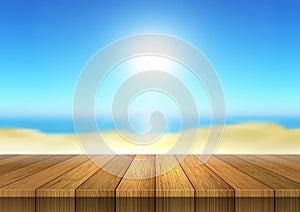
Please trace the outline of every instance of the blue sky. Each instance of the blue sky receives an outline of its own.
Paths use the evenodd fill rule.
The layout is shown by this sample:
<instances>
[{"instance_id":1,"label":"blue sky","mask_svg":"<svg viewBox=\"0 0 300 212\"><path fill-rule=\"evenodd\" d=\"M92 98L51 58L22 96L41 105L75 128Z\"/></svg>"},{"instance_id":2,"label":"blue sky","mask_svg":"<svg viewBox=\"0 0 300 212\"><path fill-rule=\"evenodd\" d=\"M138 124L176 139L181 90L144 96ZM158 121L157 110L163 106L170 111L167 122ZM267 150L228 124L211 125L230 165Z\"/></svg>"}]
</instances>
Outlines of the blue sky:
<instances>
[{"instance_id":1,"label":"blue sky","mask_svg":"<svg viewBox=\"0 0 300 212\"><path fill-rule=\"evenodd\" d=\"M244 115L261 116L270 115L291 116L300 115L300 4L297 0L277 1L256 0L246 1L235 0L223 1L100 1L60 1L56 0L32 1L3 0L0 5L0 116L70 116L72 112L72 98L77 79L84 65L94 53L107 44L119 38L142 33L156 33L169 34L185 40L193 44L207 56L215 68L223 84L226 99L228 115Z\"/></svg>"}]
</instances>

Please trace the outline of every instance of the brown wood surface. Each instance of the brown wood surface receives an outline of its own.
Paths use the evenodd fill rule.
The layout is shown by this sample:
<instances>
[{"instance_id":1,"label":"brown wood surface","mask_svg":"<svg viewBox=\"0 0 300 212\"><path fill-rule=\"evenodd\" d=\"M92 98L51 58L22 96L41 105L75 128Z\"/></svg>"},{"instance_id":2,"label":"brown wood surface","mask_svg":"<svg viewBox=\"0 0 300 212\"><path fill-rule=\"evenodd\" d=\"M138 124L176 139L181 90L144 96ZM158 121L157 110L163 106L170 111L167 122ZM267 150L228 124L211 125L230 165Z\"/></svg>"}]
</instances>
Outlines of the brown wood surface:
<instances>
[{"instance_id":1,"label":"brown wood surface","mask_svg":"<svg viewBox=\"0 0 300 212\"><path fill-rule=\"evenodd\" d=\"M17 156L15 155L0 155L0 160L9 158L10 157Z\"/></svg>"},{"instance_id":2,"label":"brown wood surface","mask_svg":"<svg viewBox=\"0 0 300 212\"><path fill-rule=\"evenodd\" d=\"M83 183L92 176L95 172L99 170L99 166L101 167L109 161L113 156L109 155L107 156L97 156L93 157L93 161L89 160L81 164L75 168L58 177L41 187L36 190L37 204L37 211L43 212L62 211L75 211L75 190ZM97 165L93 162L94 160L97 164Z\"/></svg>"},{"instance_id":3,"label":"brown wood surface","mask_svg":"<svg viewBox=\"0 0 300 212\"><path fill-rule=\"evenodd\" d=\"M272 171L269 170L257 165L257 159L251 158L255 156L217 156L233 166L249 175L258 180L265 183L265 184L274 189L275 193L275 207L276 211L287 211L296 212L298 211L299 199L300 196L299 183L298 183L283 176L278 174L276 170L280 169L281 165L273 166L274 170ZM250 160L256 161L256 163L251 163ZM258 159L260 161L264 161L259 159Z\"/></svg>"},{"instance_id":4,"label":"brown wood surface","mask_svg":"<svg viewBox=\"0 0 300 212\"><path fill-rule=\"evenodd\" d=\"M300 171L300 163L299 163L292 161L289 160L278 156L272 155L256 155L256 157L266 160L267 160L274 163L290 168L295 170Z\"/></svg>"},{"instance_id":5,"label":"brown wood surface","mask_svg":"<svg viewBox=\"0 0 300 212\"><path fill-rule=\"evenodd\" d=\"M284 166L277 163L271 162L273 161L263 159L252 155L246 155L244 156L240 156L241 158L254 164L268 170L273 172L290 179L299 183L300 183L300 172L296 170L289 167Z\"/></svg>"},{"instance_id":6,"label":"brown wood surface","mask_svg":"<svg viewBox=\"0 0 300 212\"><path fill-rule=\"evenodd\" d=\"M225 162L214 156L208 160L206 164L206 165L232 187L235 189L235 196L242 197L273 197L274 195L274 190L269 187L265 184L248 175L240 170Z\"/></svg>"},{"instance_id":7,"label":"brown wood surface","mask_svg":"<svg viewBox=\"0 0 300 212\"><path fill-rule=\"evenodd\" d=\"M95 173L99 170L99 168L93 161L97 161L97 163L101 166L105 165L113 156L97 156L93 158L93 160L89 160L81 164L60 176L58 177L46 184L36 190L36 196L41 197L75 197L75 189L78 187L87 180Z\"/></svg>"},{"instance_id":8,"label":"brown wood surface","mask_svg":"<svg viewBox=\"0 0 300 212\"><path fill-rule=\"evenodd\" d=\"M248 175L236 168L223 161L218 158L214 156L207 161L206 165L226 182L235 189L235 211L243 211L247 212L254 211L260 212L269 211L274 211L274 191L269 187L263 183Z\"/></svg>"},{"instance_id":9,"label":"brown wood surface","mask_svg":"<svg viewBox=\"0 0 300 212\"><path fill-rule=\"evenodd\" d=\"M18 155L14 156L11 156L5 157L0 160L0 166L4 166L2 165L6 166L10 164L11 163L18 162L16 161L21 161L23 160L32 157L29 155Z\"/></svg>"},{"instance_id":10,"label":"brown wood surface","mask_svg":"<svg viewBox=\"0 0 300 212\"><path fill-rule=\"evenodd\" d=\"M115 197L116 195L116 189L118 186L131 163L135 156L124 156L129 160L125 160L123 156L116 156L106 164L103 168L99 170L76 190L76 207L77 211L83 212L88 211L114 211L116 207ZM114 170L115 175L109 173L104 170Z\"/></svg>"},{"instance_id":11,"label":"brown wood surface","mask_svg":"<svg viewBox=\"0 0 300 212\"><path fill-rule=\"evenodd\" d=\"M291 161L293 161L299 163L300 163L300 156L298 155L279 155L277 156Z\"/></svg>"},{"instance_id":12,"label":"brown wood surface","mask_svg":"<svg viewBox=\"0 0 300 212\"><path fill-rule=\"evenodd\" d=\"M234 211L234 189L224 181L199 160L197 157L193 156L181 157L183 156L177 156L178 161L189 179L195 190L195 211Z\"/></svg>"},{"instance_id":13,"label":"brown wood surface","mask_svg":"<svg viewBox=\"0 0 300 212\"><path fill-rule=\"evenodd\" d=\"M116 210L120 212L135 212L144 211L146 212L155 211L155 155L138 155L134 159L116 190Z\"/></svg>"},{"instance_id":14,"label":"brown wood surface","mask_svg":"<svg viewBox=\"0 0 300 212\"><path fill-rule=\"evenodd\" d=\"M169 171L164 173L156 177L156 211L184 211L188 212L190 211L194 211L194 199L195 193L193 187L180 165L176 165L178 162L175 156L171 155L159 155L156 160L156 172L159 174L172 167L174 167Z\"/></svg>"},{"instance_id":15,"label":"brown wood surface","mask_svg":"<svg viewBox=\"0 0 300 212\"><path fill-rule=\"evenodd\" d=\"M35 193L36 189L44 185L45 184L77 166L82 163L88 160L88 156L77 156L69 159L60 163L43 170L34 174L21 179L11 184L9 184L1 188L0 189L0 197L35 197Z\"/></svg>"},{"instance_id":16,"label":"brown wood surface","mask_svg":"<svg viewBox=\"0 0 300 212\"><path fill-rule=\"evenodd\" d=\"M1 176L1 180L0 181L1 185L0 192L0 212L36 212L35 195L35 190L37 187L32 186L26 187L26 186L22 187L23 184L28 185L26 182L33 183L39 179L40 175L34 176L37 171L43 172L47 171L50 166L55 165L64 161L73 156L53 156L49 158L46 162L42 160L40 156L35 156L37 163L7 173ZM70 168L72 168L72 164L70 164ZM54 176L51 173L50 176Z\"/></svg>"},{"instance_id":17,"label":"brown wood surface","mask_svg":"<svg viewBox=\"0 0 300 212\"><path fill-rule=\"evenodd\" d=\"M18 160L14 162L13 162L0 166L0 175L22 168L37 162L37 160L36 156L28 156L30 157L22 158L18 158ZM49 155L45 155L43 156L39 156L39 160L44 160L50 157ZM14 157L10 159L17 158L18 157Z\"/></svg>"},{"instance_id":18,"label":"brown wood surface","mask_svg":"<svg viewBox=\"0 0 300 212\"><path fill-rule=\"evenodd\" d=\"M123 211L205 211L213 212L224 211L273 211L280 212L287 211L300 212L300 185L299 178L300 156L282 155L225 155L213 156L203 165L199 160L199 156L190 155L186 157L169 155L119 155L113 156L105 155L93 156L96 164L86 156L66 155L41 156L35 155L0 155L0 197L0 212L11 212L60 211L64 212L87 211ZM105 170L113 170L115 174L111 174ZM174 167L170 170L165 172L169 167Z\"/></svg>"},{"instance_id":19,"label":"brown wood surface","mask_svg":"<svg viewBox=\"0 0 300 212\"><path fill-rule=\"evenodd\" d=\"M32 164L29 165L1 175L0 186L0 188L26 177L31 175L37 172L41 171L61 162L71 157L72 156L67 156L61 155L59 156L52 156L46 160L42 160L41 161L40 156L35 156L36 160L36 163Z\"/></svg>"},{"instance_id":20,"label":"brown wood surface","mask_svg":"<svg viewBox=\"0 0 300 212\"><path fill-rule=\"evenodd\" d=\"M248 175L262 182L275 190L275 194L276 196L287 197L291 197L300 195L299 191L300 185L296 182L267 169L261 167L257 165L246 160L244 159L248 158L249 160L249 156L217 156L228 163L233 166L242 171Z\"/></svg>"}]
</instances>

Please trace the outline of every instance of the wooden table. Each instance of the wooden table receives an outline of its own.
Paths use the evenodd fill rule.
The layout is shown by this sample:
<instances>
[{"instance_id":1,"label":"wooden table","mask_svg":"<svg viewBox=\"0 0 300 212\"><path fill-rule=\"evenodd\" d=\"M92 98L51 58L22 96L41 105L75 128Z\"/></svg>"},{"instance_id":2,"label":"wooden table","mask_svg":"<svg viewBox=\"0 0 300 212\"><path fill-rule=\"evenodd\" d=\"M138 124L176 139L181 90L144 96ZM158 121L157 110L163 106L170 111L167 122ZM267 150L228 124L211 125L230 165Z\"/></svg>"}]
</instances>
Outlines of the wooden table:
<instances>
[{"instance_id":1,"label":"wooden table","mask_svg":"<svg viewBox=\"0 0 300 212\"><path fill-rule=\"evenodd\" d=\"M146 155L130 156L131 160L124 160L118 155L104 155L94 156L101 168L95 165L87 156L81 155L0 155L0 211L7 212L13 211L20 212L29 212L33 211L46 212L62 212L77 211L81 212L98 211L126 211L130 212L159 211L177 211L181 212L198 211L252 211L257 212L261 211L300 212L300 155L220 155L211 157L206 164L201 164L197 155L188 156L170 171L159 176L147 178L147 176L154 176L156 172L172 163L177 162L181 156L168 155L160 156L160 160L144 160L143 164L135 161L154 156ZM112 175L102 169L111 168L117 172L118 176ZM132 175L144 177L140 179L131 179L127 177Z\"/></svg>"}]
</instances>

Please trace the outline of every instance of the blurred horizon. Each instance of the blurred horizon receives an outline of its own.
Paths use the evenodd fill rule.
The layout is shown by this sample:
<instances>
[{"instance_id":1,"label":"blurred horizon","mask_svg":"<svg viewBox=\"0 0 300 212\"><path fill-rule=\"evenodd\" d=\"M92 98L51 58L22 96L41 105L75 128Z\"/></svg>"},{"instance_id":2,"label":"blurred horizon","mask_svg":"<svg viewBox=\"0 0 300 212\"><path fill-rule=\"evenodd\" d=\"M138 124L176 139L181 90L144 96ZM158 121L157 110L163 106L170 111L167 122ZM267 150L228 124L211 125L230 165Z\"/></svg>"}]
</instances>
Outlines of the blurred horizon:
<instances>
[{"instance_id":1,"label":"blurred horizon","mask_svg":"<svg viewBox=\"0 0 300 212\"><path fill-rule=\"evenodd\" d=\"M0 120L0 129L22 129L35 130L39 131L43 133L57 134L72 134L76 132L73 125L73 117L22 117L24 118L16 117L9 117L3 118L3 116ZM227 126L233 125L256 124L279 125L287 129L300 129L300 117L252 117L254 116L245 117L231 116L233 117L227 117L225 128ZM181 129L179 126L179 120L175 120L174 122L170 122L167 126L166 133L176 133L182 131L194 129L202 129L209 128L211 124L211 120L210 117L201 117L200 121L198 126L186 126ZM101 132L117 131L112 120L107 118L104 119L100 117L96 117L97 121L98 127ZM136 130L136 133L141 133L142 130L138 128L129 129L127 128L118 129L127 131L132 132L132 130ZM86 131L81 132L94 132L87 128Z\"/></svg>"}]
</instances>

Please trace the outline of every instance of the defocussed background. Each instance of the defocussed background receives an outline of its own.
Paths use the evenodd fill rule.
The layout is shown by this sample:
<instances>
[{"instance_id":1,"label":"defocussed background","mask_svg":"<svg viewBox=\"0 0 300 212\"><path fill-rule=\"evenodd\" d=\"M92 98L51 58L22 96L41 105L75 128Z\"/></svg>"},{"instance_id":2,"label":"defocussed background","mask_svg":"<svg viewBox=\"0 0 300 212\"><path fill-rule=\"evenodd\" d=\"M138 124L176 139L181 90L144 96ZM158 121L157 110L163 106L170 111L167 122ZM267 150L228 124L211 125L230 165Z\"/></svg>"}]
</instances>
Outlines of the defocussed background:
<instances>
[{"instance_id":1,"label":"defocussed background","mask_svg":"<svg viewBox=\"0 0 300 212\"><path fill-rule=\"evenodd\" d=\"M213 65L223 84L227 108L228 123L248 121L275 121L289 128L299 128L300 88L299 80L300 76L300 3L296 1L268 1L264 0L244 1L233 0L225 1L55 1L25 1L0 1L0 73L0 127L38 128L46 132L72 132L72 102L74 89L80 72L91 56L103 47L116 39L142 33L155 33L168 34L186 40L202 51ZM187 83L193 93L200 93L198 104L203 116L209 114L209 105L202 87L194 83L190 76L177 76ZM149 102L160 102L160 109L178 110L170 100L159 100L159 96L150 93L134 102L133 107L140 108L145 104L145 99ZM107 81L107 92L99 98L110 98L109 88L113 90L117 79L112 75L111 81ZM106 128L112 127L109 120Z\"/></svg>"}]
</instances>

